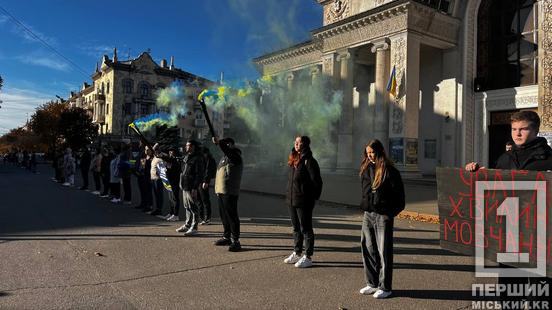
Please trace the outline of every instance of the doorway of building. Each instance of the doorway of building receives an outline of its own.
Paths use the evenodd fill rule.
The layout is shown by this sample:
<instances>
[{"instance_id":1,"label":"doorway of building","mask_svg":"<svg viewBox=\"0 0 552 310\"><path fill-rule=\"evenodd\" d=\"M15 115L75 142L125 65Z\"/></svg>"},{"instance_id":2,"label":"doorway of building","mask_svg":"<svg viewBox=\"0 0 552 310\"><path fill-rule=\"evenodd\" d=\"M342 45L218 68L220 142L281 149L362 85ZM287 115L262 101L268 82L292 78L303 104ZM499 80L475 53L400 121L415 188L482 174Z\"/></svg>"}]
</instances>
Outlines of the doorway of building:
<instances>
[{"instance_id":1,"label":"doorway of building","mask_svg":"<svg viewBox=\"0 0 552 310\"><path fill-rule=\"evenodd\" d=\"M524 109L522 110L511 110L507 111L491 112L490 117L490 125L488 126L489 138L489 168L495 168L496 162L501 155L505 152L506 142L512 142L511 135L510 117L514 113L519 111L528 110L532 111L537 112L537 109Z\"/></svg>"}]
</instances>

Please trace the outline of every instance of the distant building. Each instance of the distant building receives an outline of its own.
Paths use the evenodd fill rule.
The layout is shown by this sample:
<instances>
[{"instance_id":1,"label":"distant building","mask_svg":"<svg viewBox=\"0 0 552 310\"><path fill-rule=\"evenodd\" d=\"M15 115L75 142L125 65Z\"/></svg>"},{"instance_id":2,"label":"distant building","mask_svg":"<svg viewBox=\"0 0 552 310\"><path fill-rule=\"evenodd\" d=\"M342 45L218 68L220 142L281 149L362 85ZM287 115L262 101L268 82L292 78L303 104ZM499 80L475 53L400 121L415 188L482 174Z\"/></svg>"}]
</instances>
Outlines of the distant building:
<instances>
[{"instance_id":1,"label":"distant building","mask_svg":"<svg viewBox=\"0 0 552 310\"><path fill-rule=\"evenodd\" d=\"M68 101L70 105L84 108L88 110L93 120L98 126L99 133L103 139L118 140L135 137L127 125L134 120L159 111L156 105L156 91L170 86L172 82L179 81L184 87L188 102L192 103L188 108L188 113L179 120L180 135L183 139L192 137L201 140L210 139L209 130L200 107L196 99L201 90L214 86L214 82L175 67L173 57L171 57L170 64L164 59L157 65L148 52L144 52L134 59L122 61L118 59L117 50L114 49L112 60L106 54L102 58L101 63L92 75L93 85L83 83L81 90L77 92L72 92ZM224 113L209 111L216 131L219 136L223 136L224 130Z\"/></svg>"}]
</instances>

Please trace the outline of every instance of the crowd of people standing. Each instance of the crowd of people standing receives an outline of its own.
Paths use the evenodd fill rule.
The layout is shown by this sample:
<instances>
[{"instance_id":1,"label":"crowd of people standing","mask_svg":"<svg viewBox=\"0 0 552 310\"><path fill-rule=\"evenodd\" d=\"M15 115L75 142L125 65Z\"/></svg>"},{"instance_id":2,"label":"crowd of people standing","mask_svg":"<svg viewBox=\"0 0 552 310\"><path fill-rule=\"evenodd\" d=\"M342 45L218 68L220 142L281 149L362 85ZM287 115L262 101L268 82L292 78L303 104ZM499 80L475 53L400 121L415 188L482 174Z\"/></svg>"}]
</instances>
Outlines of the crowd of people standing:
<instances>
[{"instance_id":1,"label":"crowd of people standing","mask_svg":"<svg viewBox=\"0 0 552 310\"><path fill-rule=\"evenodd\" d=\"M213 136L212 142L219 147L223 155L217 164L208 147L192 139L186 141L181 155L177 147L163 147L158 144L152 146L141 144L137 153L132 154L130 144L98 148L91 151L85 147L75 154L70 147L55 156L53 163L55 174L53 180L69 187L75 187L75 174L80 171L82 184L78 189L88 191L115 204L131 205L132 201L132 180L134 175L140 196L139 203L133 207L169 222L184 221L176 230L186 236L198 235L198 225L210 225L212 213L209 189L213 188L218 201L218 209L223 228L222 236L213 243L217 246L228 246L228 250L234 252L241 250L238 204L243 167L242 153L232 138L219 139ZM405 208L404 189L399 171L388 158L380 141L374 139L366 145L359 173L362 185L362 197L360 206L364 213L361 235L361 248L367 285L360 290L360 294L373 294L375 298L385 298L391 295L393 252L393 218ZM312 267L315 245L315 235L313 227L313 212L316 202L321 196L323 184L319 166L310 148L311 140L306 136L297 136L288 159L289 170L286 199L293 231L293 251L283 262L299 268ZM169 200L168 212L164 213L164 201L165 193ZM91 175L94 188L89 189Z\"/></svg>"}]
</instances>

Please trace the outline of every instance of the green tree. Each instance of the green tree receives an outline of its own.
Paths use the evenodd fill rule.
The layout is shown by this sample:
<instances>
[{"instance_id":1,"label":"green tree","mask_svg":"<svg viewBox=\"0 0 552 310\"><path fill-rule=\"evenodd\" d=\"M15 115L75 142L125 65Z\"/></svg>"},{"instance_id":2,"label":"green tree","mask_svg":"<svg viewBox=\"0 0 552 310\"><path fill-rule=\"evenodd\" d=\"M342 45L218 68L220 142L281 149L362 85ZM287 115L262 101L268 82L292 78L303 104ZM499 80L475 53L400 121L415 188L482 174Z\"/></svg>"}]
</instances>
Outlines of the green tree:
<instances>
[{"instance_id":1,"label":"green tree","mask_svg":"<svg viewBox=\"0 0 552 310\"><path fill-rule=\"evenodd\" d=\"M75 150L79 149L91 143L98 136L98 129L97 125L92 123L92 119L85 109L73 107L62 112L58 125L58 129L61 136L65 141L68 146Z\"/></svg>"}]
</instances>

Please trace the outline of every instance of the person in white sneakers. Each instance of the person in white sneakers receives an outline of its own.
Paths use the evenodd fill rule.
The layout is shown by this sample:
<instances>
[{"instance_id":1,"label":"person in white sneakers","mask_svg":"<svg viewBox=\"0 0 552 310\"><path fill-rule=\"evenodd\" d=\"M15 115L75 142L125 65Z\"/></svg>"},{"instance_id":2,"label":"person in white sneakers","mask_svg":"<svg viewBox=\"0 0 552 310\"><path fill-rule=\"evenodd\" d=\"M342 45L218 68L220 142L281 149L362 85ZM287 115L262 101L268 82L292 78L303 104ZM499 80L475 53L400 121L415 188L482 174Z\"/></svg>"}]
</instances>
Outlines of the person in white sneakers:
<instances>
[{"instance_id":1,"label":"person in white sneakers","mask_svg":"<svg viewBox=\"0 0 552 310\"><path fill-rule=\"evenodd\" d=\"M298 268L306 268L312 266L312 257L314 249L314 234L312 222L313 210L315 205L315 201L318 200L321 194L323 184L318 163L314 158L310 149L310 138L306 136L299 136L295 138L294 146L288 158L289 171L286 200L288 207L293 228L294 244L294 252L283 261L287 264L293 264ZM301 256L303 249L303 242L305 243L306 251L305 255Z\"/></svg>"},{"instance_id":2,"label":"person in white sneakers","mask_svg":"<svg viewBox=\"0 0 552 310\"><path fill-rule=\"evenodd\" d=\"M386 155L383 145L379 140L372 140L366 145L359 173L361 179L362 193L361 208L364 212L361 234L361 247L365 276L367 285L360 290L360 294L371 295L378 299L389 297L392 293L393 251L393 237L394 217L400 213L405 207L405 197L404 188L400 173Z\"/></svg>"},{"instance_id":3,"label":"person in white sneakers","mask_svg":"<svg viewBox=\"0 0 552 310\"><path fill-rule=\"evenodd\" d=\"M202 155L199 152L199 143L194 140L188 140L185 145L186 155L182 161L182 167L180 177L180 186L183 196L183 206L186 212L185 224L175 230L178 232L183 232L187 236L191 236L196 235L199 222L199 212L198 191L199 185L203 179L204 167Z\"/></svg>"}]
</instances>

